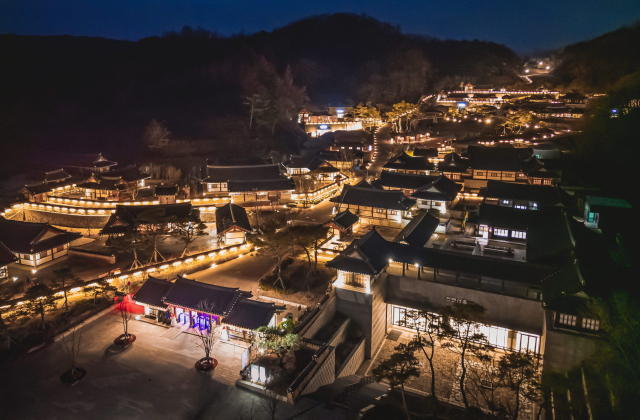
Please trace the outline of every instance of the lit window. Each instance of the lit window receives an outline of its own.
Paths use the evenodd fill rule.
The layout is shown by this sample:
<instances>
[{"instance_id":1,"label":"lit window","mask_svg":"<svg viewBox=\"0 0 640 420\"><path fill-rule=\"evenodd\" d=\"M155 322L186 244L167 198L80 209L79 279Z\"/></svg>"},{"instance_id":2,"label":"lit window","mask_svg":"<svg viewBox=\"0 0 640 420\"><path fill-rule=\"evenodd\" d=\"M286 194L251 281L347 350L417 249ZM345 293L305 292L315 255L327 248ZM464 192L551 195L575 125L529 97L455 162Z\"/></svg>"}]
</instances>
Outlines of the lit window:
<instances>
[{"instance_id":1,"label":"lit window","mask_svg":"<svg viewBox=\"0 0 640 420\"><path fill-rule=\"evenodd\" d=\"M527 207L523 205L515 205L514 207L517 209L525 209L526 211Z\"/></svg>"},{"instance_id":2,"label":"lit window","mask_svg":"<svg viewBox=\"0 0 640 420\"><path fill-rule=\"evenodd\" d=\"M550 179L544 179L543 181L543 185L552 185L552 180Z\"/></svg>"},{"instance_id":3,"label":"lit window","mask_svg":"<svg viewBox=\"0 0 640 420\"><path fill-rule=\"evenodd\" d=\"M508 229L503 229L495 228L494 231L493 230L495 236L508 237L509 235Z\"/></svg>"},{"instance_id":4,"label":"lit window","mask_svg":"<svg viewBox=\"0 0 640 420\"><path fill-rule=\"evenodd\" d=\"M599 322L600 321L592 319L584 318L582 320L582 328L590 329L595 331L599 330Z\"/></svg>"},{"instance_id":5,"label":"lit window","mask_svg":"<svg viewBox=\"0 0 640 420\"><path fill-rule=\"evenodd\" d=\"M502 201L504 205L509 205L511 204L510 200L504 200Z\"/></svg>"},{"instance_id":6,"label":"lit window","mask_svg":"<svg viewBox=\"0 0 640 420\"><path fill-rule=\"evenodd\" d=\"M576 320L576 316L564 314L560 314L559 323L571 326L575 326Z\"/></svg>"},{"instance_id":7,"label":"lit window","mask_svg":"<svg viewBox=\"0 0 640 420\"><path fill-rule=\"evenodd\" d=\"M511 233L511 237L513 238L520 239L526 239L526 232L518 231L512 231Z\"/></svg>"},{"instance_id":8,"label":"lit window","mask_svg":"<svg viewBox=\"0 0 640 420\"><path fill-rule=\"evenodd\" d=\"M500 173L491 173L490 175L493 177L497 177L500 176Z\"/></svg>"},{"instance_id":9,"label":"lit window","mask_svg":"<svg viewBox=\"0 0 640 420\"><path fill-rule=\"evenodd\" d=\"M379 208L375 208L375 212L380 214L384 214L385 213L385 209Z\"/></svg>"},{"instance_id":10,"label":"lit window","mask_svg":"<svg viewBox=\"0 0 640 420\"><path fill-rule=\"evenodd\" d=\"M398 213L398 211L396 210L390 210L389 213L389 215L397 215Z\"/></svg>"}]
</instances>

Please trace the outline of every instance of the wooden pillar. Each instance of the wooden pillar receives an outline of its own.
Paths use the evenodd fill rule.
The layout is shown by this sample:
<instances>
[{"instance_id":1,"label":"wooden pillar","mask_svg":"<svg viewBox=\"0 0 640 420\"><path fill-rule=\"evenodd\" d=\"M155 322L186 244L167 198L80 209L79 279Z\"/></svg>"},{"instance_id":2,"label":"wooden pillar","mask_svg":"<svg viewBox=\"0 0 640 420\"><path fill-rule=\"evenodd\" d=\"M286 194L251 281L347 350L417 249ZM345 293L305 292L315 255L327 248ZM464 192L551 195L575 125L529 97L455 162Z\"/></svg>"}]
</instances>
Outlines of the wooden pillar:
<instances>
[{"instance_id":1,"label":"wooden pillar","mask_svg":"<svg viewBox=\"0 0 640 420\"><path fill-rule=\"evenodd\" d=\"M405 274L405 268L406 264L404 262L403 264L403 268L402 273L403 277Z\"/></svg>"},{"instance_id":2,"label":"wooden pillar","mask_svg":"<svg viewBox=\"0 0 640 420\"><path fill-rule=\"evenodd\" d=\"M504 294L504 280L503 278L501 285L501 293Z\"/></svg>"},{"instance_id":3,"label":"wooden pillar","mask_svg":"<svg viewBox=\"0 0 640 420\"><path fill-rule=\"evenodd\" d=\"M481 283L482 277L480 276L478 276L478 289L481 289Z\"/></svg>"}]
</instances>

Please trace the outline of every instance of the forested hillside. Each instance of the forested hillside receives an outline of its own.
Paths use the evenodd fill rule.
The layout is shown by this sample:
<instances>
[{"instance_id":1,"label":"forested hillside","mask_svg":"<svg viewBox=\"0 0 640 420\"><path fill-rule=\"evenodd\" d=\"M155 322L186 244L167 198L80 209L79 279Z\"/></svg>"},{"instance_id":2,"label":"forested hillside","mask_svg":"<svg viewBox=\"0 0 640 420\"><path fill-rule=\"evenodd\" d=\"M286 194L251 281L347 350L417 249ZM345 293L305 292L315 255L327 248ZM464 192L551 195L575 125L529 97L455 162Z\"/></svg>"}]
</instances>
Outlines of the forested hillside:
<instances>
[{"instance_id":1,"label":"forested hillside","mask_svg":"<svg viewBox=\"0 0 640 420\"><path fill-rule=\"evenodd\" d=\"M185 27L180 33L169 33L135 42L68 36L43 37L6 35L0 36L0 46L5 58L0 73L0 135L2 152L12 157L4 167L5 172L36 148L55 150L101 150L122 162L142 151L141 142L144 130L151 120L164 121L172 137L220 142L233 138L275 138L268 132L248 131L243 81L262 58L282 77L289 65L294 84L304 88L312 101L319 104L358 102L391 103L402 100L415 101L423 94L468 80L504 84L513 83L519 58L505 46L479 41L449 41L403 34L398 28L365 16L337 14L307 18L270 32L224 37L208 31ZM278 130L272 130L277 143Z\"/></svg>"},{"instance_id":2,"label":"forested hillside","mask_svg":"<svg viewBox=\"0 0 640 420\"><path fill-rule=\"evenodd\" d=\"M593 39L568 46L558 55L562 63L553 72L562 79L563 84L569 88L581 89L593 92L605 92L613 87L623 77L640 70L640 21L632 26L626 26Z\"/></svg>"}]
</instances>

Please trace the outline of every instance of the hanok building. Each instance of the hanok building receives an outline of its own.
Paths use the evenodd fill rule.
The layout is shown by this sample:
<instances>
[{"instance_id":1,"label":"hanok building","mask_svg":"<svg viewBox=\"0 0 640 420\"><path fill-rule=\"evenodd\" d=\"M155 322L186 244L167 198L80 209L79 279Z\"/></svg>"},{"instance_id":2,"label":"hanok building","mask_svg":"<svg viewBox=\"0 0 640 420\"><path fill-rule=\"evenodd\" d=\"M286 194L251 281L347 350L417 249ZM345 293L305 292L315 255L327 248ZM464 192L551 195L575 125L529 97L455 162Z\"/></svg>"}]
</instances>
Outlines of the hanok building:
<instances>
[{"instance_id":1,"label":"hanok building","mask_svg":"<svg viewBox=\"0 0 640 420\"><path fill-rule=\"evenodd\" d=\"M366 339L365 354L374 354L391 328L415 328L414 320L426 327L429 323L414 317L422 309L438 316L444 308L455 304L475 303L485 308L485 323L481 330L493 346L506 350L542 352L544 348L542 341L544 330L544 310L541 303L542 280L552 269L522 261L517 261L425 247L430 239L435 221L426 219L421 229L414 226L415 238L410 233L390 241L385 240L375 229L353 243L326 265L338 271L335 284L338 300L337 309L361 325Z\"/></svg>"},{"instance_id":2,"label":"hanok building","mask_svg":"<svg viewBox=\"0 0 640 420\"><path fill-rule=\"evenodd\" d=\"M287 176L304 176L315 175L319 181L323 182L336 180L341 175L339 170L317 155L313 157L301 156L293 156L287 161L283 163Z\"/></svg>"},{"instance_id":3,"label":"hanok building","mask_svg":"<svg viewBox=\"0 0 640 420\"><path fill-rule=\"evenodd\" d=\"M489 180L485 188L481 189L479 195L484 198L484 203L524 210L537 210L543 206L572 206L572 197L559 187L552 187L537 185L532 185L511 183Z\"/></svg>"},{"instance_id":4,"label":"hanok building","mask_svg":"<svg viewBox=\"0 0 640 420\"><path fill-rule=\"evenodd\" d=\"M242 202L254 201L259 202L285 202L291 200L291 195L295 190L295 184L293 180L280 173L280 165L259 163L255 164L231 164L225 164L207 164L207 177L201 181L205 186L204 196L225 197L231 196L235 200Z\"/></svg>"},{"instance_id":5,"label":"hanok building","mask_svg":"<svg viewBox=\"0 0 640 420\"><path fill-rule=\"evenodd\" d=\"M430 161L428 157L424 156L411 156L404 152L397 156L393 157L384 165L382 169L388 171L408 174L429 175L435 168L435 164Z\"/></svg>"},{"instance_id":6,"label":"hanok building","mask_svg":"<svg viewBox=\"0 0 640 420\"><path fill-rule=\"evenodd\" d=\"M532 185L554 186L561 182L562 172L557 162L553 160L549 160L543 161L533 156L522 163L522 172L526 177L527 181Z\"/></svg>"},{"instance_id":7,"label":"hanok building","mask_svg":"<svg viewBox=\"0 0 640 420\"><path fill-rule=\"evenodd\" d=\"M223 237L224 242L226 246L240 244L246 242L246 234L251 232L252 230L246 211L244 208L232 203L227 203L226 205L216 208L216 231L219 237Z\"/></svg>"},{"instance_id":8,"label":"hanok building","mask_svg":"<svg viewBox=\"0 0 640 420\"><path fill-rule=\"evenodd\" d=\"M249 339L255 334L255 330L262 326L274 326L276 322L276 309L274 303L250 300L251 293L242 291L236 288L230 288L199 282L179 276L175 282L171 283L150 277L151 282L147 281L132 299L145 306L145 312L156 316L161 311L167 311L177 325L182 325L201 330L210 330L221 324L230 334L242 339Z\"/></svg>"},{"instance_id":9,"label":"hanok building","mask_svg":"<svg viewBox=\"0 0 640 420\"><path fill-rule=\"evenodd\" d=\"M175 204L179 189L177 185L155 185L154 188L154 197L158 199L158 204Z\"/></svg>"},{"instance_id":10,"label":"hanok building","mask_svg":"<svg viewBox=\"0 0 640 420\"><path fill-rule=\"evenodd\" d=\"M62 168L51 171L36 172L28 175L26 185L18 192L31 202L42 202L47 201L48 195L61 191L66 191L75 186L75 184L83 181L83 177L74 177Z\"/></svg>"},{"instance_id":11,"label":"hanok building","mask_svg":"<svg viewBox=\"0 0 640 420\"><path fill-rule=\"evenodd\" d=\"M478 234L489 240L489 245L496 246L492 250L500 253L499 247L504 245L503 255L508 258L521 259L528 261L539 261L557 254L565 254L573 248L573 241L570 234L568 217L565 210L561 207L542 207L537 211L530 211L488 204L481 204L477 218L471 220L476 223ZM526 244L524 250L519 244Z\"/></svg>"},{"instance_id":12,"label":"hanok building","mask_svg":"<svg viewBox=\"0 0 640 420\"><path fill-rule=\"evenodd\" d=\"M453 152L448 154L444 156L443 160L438 163L438 169L443 175L452 180L457 181L461 180L463 175L467 174L469 167L469 160Z\"/></svg>"},{"instance_id":13,"label":"hanok building","mask_svg":"<svg viewBox=\"0 0 640 420\"><path fill-rule=\"evenodd\" d=\"M67 255L69 244L75 240L80 238L82 234L68 232L45 223L33 223L10 220L4 218L0 218L0 242L4 244L11 252L19 258L17 263L35 268L44 264Z\"/></svg>"},{"instance_id":14,"label":"hanok building","mask_svg":"<svg viewBox=\"0 0 640 420\"><path fill-rule=\"evenodd\" d=\"M100 232L100 235L119 235L130 232L136 231L140 229L145 230L148 226L153 224L153 219L164 219L169 223L180 220L187 220L195 221L199 220L199 209L192 207L191 203L180 203L178 204L152 205L117 205L114 213L112 213L109 219Z\"/></svg>"},{"instance_id":15,"label":"hanok building","mask_svg":"<svg viewBox=\"0 0 640 420\"><path fill-rule=\"evenodd\" d=\"M340 170L350 169L357 169L364 164L364 152L357 150L345 150L341 151L322 151L317 154L332 166Z\"/></svg>"},{"instance_id":16,"label":"hanok building","mask_svg":"<svg viewBox=\"0 0 640 420\"><path fill-rule=\"evenodd\" d=\"M464 186L455 182L443 175L440 176L428 183L420 187L410 195L412 198L417 199L417 204L418 208L427 209L436 209L443 213L447 212L448 205L454 201Z\"/></svg>"},{"instance_id":17,"label":"hanok building","mask_svg":"<svg viewBox=\"0 0 640 420\"><path fill-rule=\"evenodd\" d=\"M495 147L473 146L469 145L468 150L470 167L473 179L499 180L512 182L528 180L523 170L524 162L528 159L533 158L531 152L527 149L508 147Z\"/></svg>"},{"instance_id":18,"label":"hanok building","mask_svg":"<svg viewBox=\"0 0 640 420\"><path fill-rule=\"evenodd\" d=\"M404 192L405 196L409 197L411 193L415 192L419 188L430 183L439 177L435 175L417 175L386 171L381 171L380 177L371 183L372 186L386 190L400 190Z\"/></svg>"},{"instance_id":19,"label":"hanok building","mask_svg":"<svg viewBox=\"0 0 640 420\"><path fill-rule=\"evenodd\" d=\"M372 185L363 181L354 186L345 185L340 195L331 199L332 202L336 203L339 213L349 209L353 213L358 216L361 223L368 224L395 227L403 227L411 216L416 204L416 200L407 198L402 191L387 191L374 188Z\"/></svg>"},{"instance_id":20,"label":"hanok building","mask_svg":"<svg viewBox=\"0 0 640 420\"><path fill-rule=\"evenodd\" d=\"M145 181L150 175L142 173L136 166L129 166L121 169L98 173L94 173L82 183L77 184L77 188L83 190L83 195L87 198L94 200L112 200L116 201L125 198L132 198L137 194L140 189L145 188Z\"/></svg>"},{"instance_id":21,"label":"hanok building","mask_svg":"<svg viewBox=\"0 0 640 420\"><path fill-rule=\"evenodd\" d=\"M348 210L339 213L329 222L323 225L332 229L334 235L337 235L339 240L343 241L352 235L355 228L357 228L359 219L357 216Z\"/></svg>"}]
</instances>

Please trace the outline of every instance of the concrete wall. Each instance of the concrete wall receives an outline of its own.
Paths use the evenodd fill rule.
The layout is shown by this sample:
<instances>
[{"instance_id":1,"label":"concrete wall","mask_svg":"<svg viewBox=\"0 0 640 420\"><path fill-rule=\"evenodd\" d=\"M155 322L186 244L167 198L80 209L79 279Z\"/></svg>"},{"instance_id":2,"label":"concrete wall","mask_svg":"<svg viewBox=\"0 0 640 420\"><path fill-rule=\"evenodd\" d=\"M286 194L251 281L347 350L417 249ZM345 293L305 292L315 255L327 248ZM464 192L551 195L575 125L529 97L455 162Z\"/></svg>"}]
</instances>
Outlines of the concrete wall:
<instances>
[{"instance_id":1,"label":"concrete wall","mask_svg":"<svg viewBox=\"0 0 640 420\"><path fill-rule=\"evenodd\" d=\"M53 225L66 227L79 228L84 228L101 229L107 222L110 216L110 215L99 216L97 215L75 215L60 213L42 211L30 209L23 209L24 213L25 221L35 223L49 223ZM16 220L21 220L23 219L19 216L13 219Z\"/></svg>"},{"instance_id":2,"label":"concrete wall","mask_svg":"<svg viewBox=\"0 0 640 420\"><path fill-rule=\"evenodd\" d=\"M337 304L337 300L335 296L332 296L321 308L318 314L315 315L314 319L311 320L309 324L306 328L301 334L303 338L312 338L316 333L330 322L334 318L336 310Z\"/></svg>"},{"instance_id":3,"label":"concrete wall","mask_svg":"<svg viewBox=\"0 0 640 420\"><path fill-rule=\"evenodd\" d=\"M597 344L597 338L571 331L559 330L551 328L553 322L552 311L547 311L548 318L545 325L545 332L543 341L544 353L543 365L545 370L564 372L578 365L584 360L589 357L595 352Z\"/></svg>"},{"instance_id":4,"label":"concrete wall","mask_svg":"<svg viewBox=\"0 0 640 420\"><path fill-rule=\"evenodd\" d=\"M370 293L348 288L336 288L336 295L338 299L337 310L353 320L361 327L365 338L365 357L370 358L372 354L381 344L386 334L388 318L386 315L387 306L384 302L384 295L386 287L387 274L382 274L379 278L375 280Z\"/></svg>"},{"instance_id":5,"label":"concrete wall","mask_svg":"<svg viewBox=\"0 0 640 420\"><path fill-rule=\"evenodd\" d=\"M365 338L363 337L359 342L352 350L343 363L340 367L336 375L336 379L339 378L355 374L364 361L365 351Z\"/></svg>"},{"instance_id":6,"label":"concrete wall","mask_svg":"<svg viewBox=\"0 0 640 420\"><path fill-rule=\"evenodd\" d=\"M484 307L486 311L486 322L492 325L541 335L543 331L544 319L544 310L540 301L531 300L465 288L406 277L389 275L388 279L387 294L387 301L398 302L409 307L439 310L437 309L453 304L445 298L452 297L473 302Z\"/></svg>"},{"instance_id":7,"label":"concrete wall","mask_svg":"<svg viewBox=\"0 0 640 420\"><path fill-rule=\"evenodd\" d=\"M309 373L312 377L299 395L305 395L316 391L321 386L333 383L336 379L335 374L335 352L333 347L329 347L327 357L321 363L315 372Z\"/></svg>"},{"instance_id":8,"label":"concrete wall","mask_svg":"<svg viewBox=\"0 0 640 420\"><path fill-rule=\"evenodd\" d=\"M334 334L330 340L328 344L331 346L336 347L346 341L348 328L351 321L350 319L346 319L343 323Z\"/></svg>"}]
</instances>

